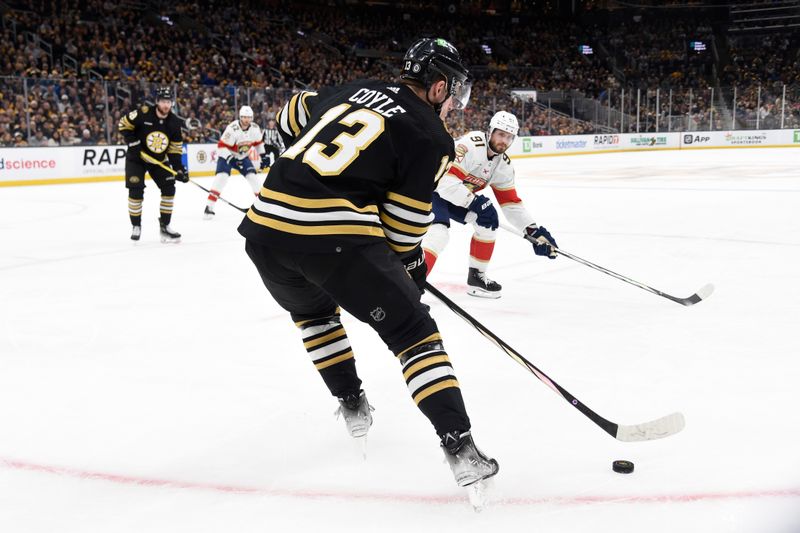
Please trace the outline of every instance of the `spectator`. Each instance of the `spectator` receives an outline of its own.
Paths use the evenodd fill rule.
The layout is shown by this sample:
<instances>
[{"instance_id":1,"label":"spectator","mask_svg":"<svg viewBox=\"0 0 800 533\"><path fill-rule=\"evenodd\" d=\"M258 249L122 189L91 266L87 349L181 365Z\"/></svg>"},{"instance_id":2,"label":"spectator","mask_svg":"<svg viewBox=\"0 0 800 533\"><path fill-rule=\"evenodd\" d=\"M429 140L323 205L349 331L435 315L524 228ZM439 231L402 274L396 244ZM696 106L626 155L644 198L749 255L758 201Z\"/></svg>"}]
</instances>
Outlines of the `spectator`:
<instances>
[{"instance_id":1,"label":"spectator","mask_svg":"<svg viewBox=\"0 0 800 533\"><path fill-rule=\"evenodd\" d=\"M29 139L28 144L31 146L47 146L49 140L44 134L42 130L37 129L33 137Z\"/></svg>"}]
</instances>

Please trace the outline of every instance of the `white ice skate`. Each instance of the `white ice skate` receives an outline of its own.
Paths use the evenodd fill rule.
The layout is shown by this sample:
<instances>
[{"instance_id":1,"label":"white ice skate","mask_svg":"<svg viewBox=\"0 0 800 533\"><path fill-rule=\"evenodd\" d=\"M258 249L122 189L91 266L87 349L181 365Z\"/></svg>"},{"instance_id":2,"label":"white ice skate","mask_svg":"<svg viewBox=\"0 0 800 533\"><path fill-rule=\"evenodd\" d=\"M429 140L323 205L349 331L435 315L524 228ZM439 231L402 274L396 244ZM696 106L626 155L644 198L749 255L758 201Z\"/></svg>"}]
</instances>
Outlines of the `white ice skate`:
<instances>
[{"instance_id":1,"label":"white ice skate","mask_svg":"<svg viewBox=\"0 0 800 533\"><path fill-rule=\"evenodd\" d=\"M141 236L141 226L132 226L132 230L130 238L134 241L139 241Z\"/></svg>"},{"instance_id":2,"label":"white ice skate","mask_svg":"<svg viewBox=\"0 0 800 533\"><path fill-rule=\"evenodd\" d=\"M215 212L211 207L207 206L204 209L204 217L203 215L204 220L211 220L215 217Z\"/></svg>"},{"instance_id":3,"label":"white ice skate","mask_svg":"<svg viewBox=\"0 0 800 533\"><path fill-rule=\"evenodd\" d=\"M373 422L371 413L374 409L369 403L363 390L357 394L351 394L339 399L340 407L334 412L337 416L341 415L344 419L348 433L360 443L362 450L363 457L366 458L366 442L368 432Z\"/></svg>"},{"instance_id":4,"label":"white ice skate","mask_svg":"<svg viewBox=\"0 0 800 533\"><path fill-rule=\"evenodd\" d=\"M175 231L171 228L169 224L160 223L161 243L181 243L181 234Z\"/></svg>"},{"instance_id":5,"label":"white ice skate","mask_svg":"<svg viewBox=\"0 0 800 533\"><path fill-rule=\"evenodd\" d=\"M441 446L447 461L459 486L465 487L473 509L478 512L482 510L488 502L492 485L492 477L498 473L499 466L496 460L487 456L477 448L472 438L470 431L462 432L455 431L445 434L442 438Z\"/></svg>"}]
</instances>

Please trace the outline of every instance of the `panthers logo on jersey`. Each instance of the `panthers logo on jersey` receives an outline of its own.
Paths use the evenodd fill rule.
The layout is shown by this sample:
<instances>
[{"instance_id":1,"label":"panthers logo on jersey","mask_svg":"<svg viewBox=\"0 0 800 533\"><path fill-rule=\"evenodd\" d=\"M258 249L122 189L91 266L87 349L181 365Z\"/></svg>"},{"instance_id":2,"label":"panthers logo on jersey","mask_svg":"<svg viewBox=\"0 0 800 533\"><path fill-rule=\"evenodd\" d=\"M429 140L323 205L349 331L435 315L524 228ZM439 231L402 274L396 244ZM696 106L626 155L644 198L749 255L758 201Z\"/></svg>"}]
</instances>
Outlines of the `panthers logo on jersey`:
<instances>
[{"instance_id":1,"label":"panthers logo on jersey","mask_svg":"<svg viewBox=\"0 0 800 533\"><path fill-rule=\"evenodd\" d=\"M472 192L480 191L485 187L488 181L485 179L472 175L468 175L463 181L464 186L468 188Z\"/></svg>"},{"instance_id":2,"label":"panthers logo on jersey","mask_svg":"<svg viewBox=\"0 0 800 533\"><path fill-rule=\"evenodd\" d=\"M156 154L160 154L165 152L169 146L169 138L163 132L157 131L153 131L146 136L146 144L149 150Z\"/></svg>"}]
</instances>

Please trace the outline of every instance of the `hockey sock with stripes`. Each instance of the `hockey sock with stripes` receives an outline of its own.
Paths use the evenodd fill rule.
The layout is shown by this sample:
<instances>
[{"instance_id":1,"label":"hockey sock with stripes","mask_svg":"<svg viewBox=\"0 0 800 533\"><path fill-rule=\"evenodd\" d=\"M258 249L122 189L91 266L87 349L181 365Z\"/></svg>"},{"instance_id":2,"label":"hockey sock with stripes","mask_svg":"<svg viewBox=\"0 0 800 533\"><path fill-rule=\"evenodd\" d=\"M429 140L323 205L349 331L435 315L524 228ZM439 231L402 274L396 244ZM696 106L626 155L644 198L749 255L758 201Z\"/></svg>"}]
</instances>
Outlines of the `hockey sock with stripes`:
<instances>
[{"instance_id":1,"label":"hockey sock with stripes","mask_svg":"<svg viewBox=\"0 0 800 533\"><path fill-rule=\"evenodd\" d=\"M334 315L320 319L296 323L301 330L304 346L325 383L333 395L340 398L345 396L349 393L358 393L361 387L361 381L357 374L354 355L345 331L338 316Z\"/></svg>"},{"instance_id":2,"label":"hockey sock with stripes","mask_svg":"<svg viewBox=\"0 0 800 533\"><path fill-rule=\"evenodd\" d=\"M459 385L448 356L440 340L435 340L412 348L399 355L405 380L411 396L421 411L431 422L439 435L455 430L464 431L470 429L470 424Z\"/></svg>"}]
</instances>

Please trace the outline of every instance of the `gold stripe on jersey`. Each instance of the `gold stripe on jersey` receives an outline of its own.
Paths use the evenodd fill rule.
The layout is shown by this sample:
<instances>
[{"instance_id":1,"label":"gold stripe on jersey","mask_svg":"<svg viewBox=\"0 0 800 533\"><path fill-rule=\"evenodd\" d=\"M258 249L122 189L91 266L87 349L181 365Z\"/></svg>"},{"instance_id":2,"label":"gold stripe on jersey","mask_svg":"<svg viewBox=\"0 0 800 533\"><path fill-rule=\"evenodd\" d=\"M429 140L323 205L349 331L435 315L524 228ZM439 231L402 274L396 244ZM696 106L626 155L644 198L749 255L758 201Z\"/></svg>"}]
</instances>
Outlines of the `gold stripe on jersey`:
<instances>
[{"instance_id":1,"label":"gold stripe on jersey","mask_svg":"<svg viewBox=\"0 0 800 533\"><path fill-rule=\"evenodd\" d=\"M339 198L333 198L315 199L300 197L283 193L262 187L259 194L262 198L273 200L297 207L313 209L343 208L360 213L378 215L378 208L373 203L363 207L358 207L348 200Z\"/></svg>"},{"instance_id":2,"label":"gold stripe on jersey","mask_svg":"<svg viewBox=\"0 0 800 533\"><path fill-rule=\"evenodd\" d=\"M289 124L295 137L298 136L301 131L301 127L298 125L297 116L297 108L299 93L292 96L289 102L288 112L289 114L288 116Z\"/></svg>"},{"instance_id":3,"label":"gold stripe on jersey","mask_svg":"<svg viewBox=\"0 0 800 533\"><path fill-rule=\"evenodd\" d=\"M420 226L411 225L400 221L390 215L384 211L380 214L380 218L383 224L393 230L412 234L413 235L424 236L430 224L427 224Z\"/></svg>"},{"instance_id":4,"label":"gold stripe on jersey","mask_svg":"<svg viewBox=\"0 0 800 533\"><path fill-rule=\"evenodd\" d=\"M387 199L407 206L419 210L426 212L430 212L432 204L419 201L409 197L393 192L387 192Z\"/></svg>"},{"instance_id":5,"label":"gold stripe on jersey","mask_svg":"<svg viewBox=\"0 0 800 533\"><path fill-rule=\"evenodd\" d=\"M176 141L171 141L169 144L167 152L169 154L182 154L183 149L183 145L182 142Z\"/></svg>"},{"instance_id":6,"label":"gold stripe on jersey","mask_svg":"<svg viewBox=\"0 0 800 533\"><path fill-rule=\"evenodd\" d=\"M285 108L285 106L284 105L277 113L275 119L278 128L282 130L286 133L292 133L285 130L282 126L282 121L281 123L283 113Z\"/></svg>"},{"instance_id":7,"label":"gold stripe on jersey","mask_svg":"<svg viewBox=\"0 0 800 533\"><path fill-rule=\"evenodd\" d=\"M429 211L421 212L415 208L411 209L387 202L382 204L381 219L389 246L396 252L403 253L411 251L421 242L433 219L433 214ZM416 202L417 205L427 205L402 196L404 205ZM398 194L391 199L398 203Z\"/></svg>"},{"instance_id":8,"label":"gold stripe on jersey","mask_svg":"<svg viewBox=\"0 0 800 533\"><path fill-rule=\"evenodd\" d=\"M384 232L386 235L387 243L394 252L399 253L406 253L415 250L420 244L422 240L421 238L417 241L409 243L402 240L399 234L392 233L389 229L384 228Z\"/></svg>"},{"instance_id":9,"label":"gold stripe on jersey","mask_svg":"<svg viewBox=\"0 0 800 533\"><path fill-rule=\"evenodd\" d=\"M397 253L406 253L411 251L418 247L418 244L410 245L400 245L388 240L387 239L387 243L392 250Z\"/></svg>"},{"instance_id":10,"label":"gold stripe on jersey","mask_svg":"<svg viewBox=\"0 0 800 533\"><path fill-rule=\"evenodd\" d=\"M382 210L393 216L396 219L405 221L413 225L420 226L426 226L433 222L434 216L432 212L428 211L424 212L415 211L390 203L386 202L381 205Z\"/></svg>"},{"instance_id":11,"label":"gold stripe on jersey","mask_svg":"<svg viewBox=\"0 0 800 533\"><path fill-rule=\"evenodd\" d=\"M133 124L131 123L127 117L128 116L123 116L120 120L118 124L118 130L121 131L131 130L132 131L135 129Z\"/></svg>"},{"instance_id":12,"label":"gold stripe on jersey","mask_svg":"<svg viewBox=\"0 0 800 533\"><path fill-rule=\"evenodd\" d=\"M311 225L307 226L285 222L257 214L251 209L247 214L248 219L257 224L280 231L300 235L311 235L315 236L330 235L360 235L372 237L384 238L383 230L379 227L375 226L351 224L325 225Z\"/></svg>"},{"instance_id":13,"label":"gold stripe on jersey","mask_svg":"<svg viewBox=\"0 0 800 533\"><path fill-rule=\"evenodd\" d=\"M302 92L301 103L301 104L303 108L306 113L306 116L310 116L310 114L311 114L306 101L310 96L315 96L318 94L315 92L311 91L307 91L303 93Z\"/></svg>"}]
</instances>

